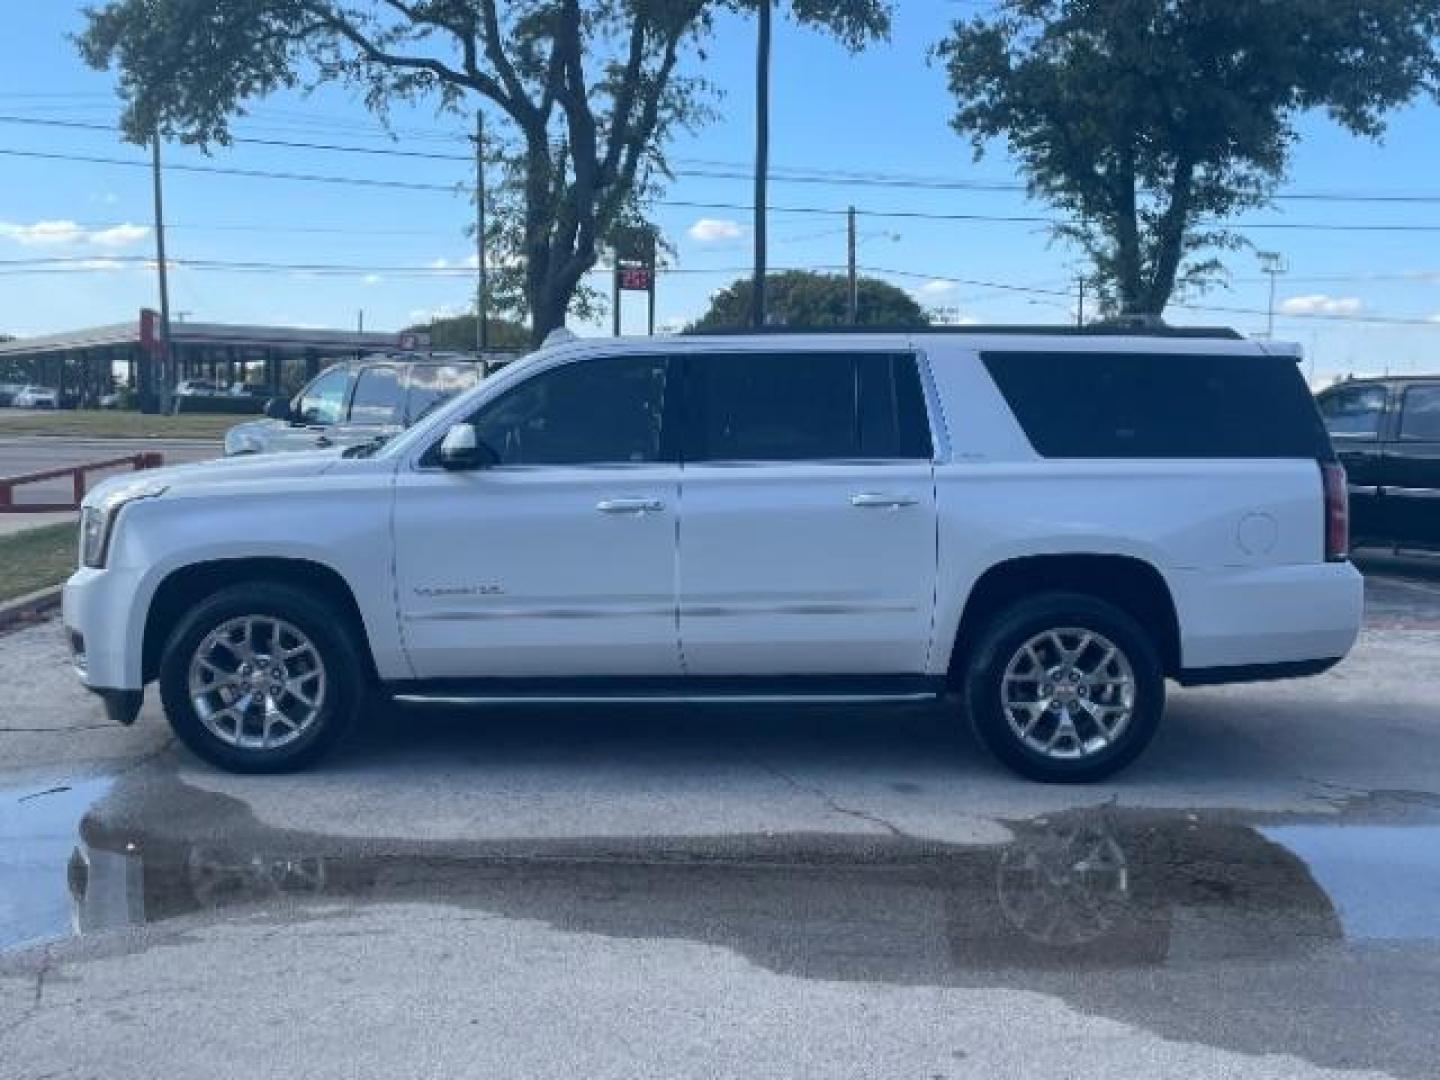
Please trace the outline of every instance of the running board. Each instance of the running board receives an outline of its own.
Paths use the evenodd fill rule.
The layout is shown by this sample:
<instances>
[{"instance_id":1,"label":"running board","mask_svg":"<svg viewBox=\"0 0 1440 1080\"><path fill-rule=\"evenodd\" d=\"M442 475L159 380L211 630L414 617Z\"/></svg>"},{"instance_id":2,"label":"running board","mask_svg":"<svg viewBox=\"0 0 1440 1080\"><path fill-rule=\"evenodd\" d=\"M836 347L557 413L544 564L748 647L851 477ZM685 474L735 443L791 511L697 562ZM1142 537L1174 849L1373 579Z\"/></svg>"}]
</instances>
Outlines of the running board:
<instances>
[{"instance_id":1,"label":"running board","mask_svg":"<svg viewBox=\"0 0 1440 1080\"><path fill-rule=\"evenodd\" d=\"M550 705L635 704L719 704L742 705L769 704L867 704L921 702L933 702L940 696L936 691L907 693L837 694L672 694L622 695L613 694L577 695L486 695L446 696L400 693L392 694L392 700L405 704L452 706L510 705L523 704Z\"/></svg>"},{"instance_id":2,"label":"running board","mask_svg":"<svg viewBox=\"0 0 1440 1080\"><path fill-rule=\"evenodd\" d=\"M856 704L936 701L945 691L944 677L888 675L864 677L807 676L733 677L421 680L391 682L384 687L391 698L400 703L444 705L587 704Z\"/></svg>"}]
</instances>

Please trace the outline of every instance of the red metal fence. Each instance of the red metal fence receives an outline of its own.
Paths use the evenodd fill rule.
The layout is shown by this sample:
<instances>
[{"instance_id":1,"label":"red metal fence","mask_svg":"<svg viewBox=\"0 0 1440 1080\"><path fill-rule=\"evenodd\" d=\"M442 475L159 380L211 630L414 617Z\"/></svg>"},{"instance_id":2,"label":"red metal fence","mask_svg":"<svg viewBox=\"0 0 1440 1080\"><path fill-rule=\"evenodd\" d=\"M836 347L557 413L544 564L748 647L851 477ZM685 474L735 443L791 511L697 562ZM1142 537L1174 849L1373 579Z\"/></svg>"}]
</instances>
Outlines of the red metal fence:
<instances>
[{"instance_id":1,"label":"red metal fence","mask_svg":"<svg viewBox=\"0 0 1440 1080\"><path fill-rule=\"evenodd\" d=\"M0 513L32 513L65 511L78 509L87 492L87 474L95 472L128 467L138 471L160 467L163 463L163 456L157 452L148 452L125 457L58 468L41 472L9 477L0 477ZM71 477L73 501L69 503L34 503L16 504L14 500L15 487L58 479Z\"/></svg>"}]
</instances>

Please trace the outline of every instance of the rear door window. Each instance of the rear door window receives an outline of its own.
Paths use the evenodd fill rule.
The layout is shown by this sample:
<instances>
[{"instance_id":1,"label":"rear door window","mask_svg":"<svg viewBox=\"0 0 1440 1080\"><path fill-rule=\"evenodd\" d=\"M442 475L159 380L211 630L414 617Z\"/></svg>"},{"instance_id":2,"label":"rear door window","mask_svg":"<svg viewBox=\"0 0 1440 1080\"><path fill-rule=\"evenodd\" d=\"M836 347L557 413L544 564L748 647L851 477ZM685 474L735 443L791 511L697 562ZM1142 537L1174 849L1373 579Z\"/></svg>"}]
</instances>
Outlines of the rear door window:
<instances>
[{"instance_id":1,"label":"rear door window","mask_svg":"<svg viewBox=\"0 0 1440 1080\"><path fill-rule=\"evenodd\" d=\"M1378 439L1387 401L1387 392L1383 386L1369 385L1329 391L1320 398L1319 405L1325 426L1332 436Z\"/></svg>"},{"instance_id":2,"label":"rear door window","mask_svg":"<svg viewBox=\"0 0 1440 1080\"><path fill-rule=\"evenodd\" d=\"M403 402L403 393L399 371L390 365L364 368L358 375L350 407L350 419L352 423L366 425L392 425L400 422Z\"/></svg>"},{"instance_id":3,"label":"rear door window","mask_svg":"<svg viewBox=\"0 0 1440 1080\"><path fill-rule=\"evenodd\" d=\"M1049 458L1328 458L1334 455L1312 397L1295 361L1288 357L1241 355L1195 355L1178 353L1024 352L995 351L983 353L981 358L1037 452Z\"/></svg>"},{"instance_id":4,"label":"rear door window","mask_svg":"<svg viewBox=\"0 0 1440 1080\"><path fill-rule=\"evenodd\" d=\"M686 460L697 461L770 462L849 460L929 459L932 455L930 431L914 356L873 353L791 353L696 354L689 359Z\"/></svg>"},{"instance_id":5,"label":"rear door window","mask_svg":"<svg viewBox=\"0 0 1440 1080\"><path fill-rule=\"evenodd\" d=\"M1402 440L1435 441L1440 443L1440 385L1410 387L1404 392L1399 435Z\"/></svg>"}]
</instances>

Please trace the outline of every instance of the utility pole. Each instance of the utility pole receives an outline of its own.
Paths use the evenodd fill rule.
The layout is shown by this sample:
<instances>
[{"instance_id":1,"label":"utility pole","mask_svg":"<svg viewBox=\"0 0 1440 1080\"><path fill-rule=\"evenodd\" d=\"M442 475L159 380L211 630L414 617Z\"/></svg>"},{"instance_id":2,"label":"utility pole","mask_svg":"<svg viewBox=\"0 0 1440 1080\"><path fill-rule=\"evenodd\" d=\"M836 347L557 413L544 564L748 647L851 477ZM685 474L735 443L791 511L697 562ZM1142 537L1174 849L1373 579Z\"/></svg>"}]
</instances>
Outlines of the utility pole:
<instances>
[{"instance_id":1,"label":"utility pole","mask_svg":"<svg viewBox=\"0 0 1440 1080\"><path fill-rule=\"evenodd\" d=\"M848 208L847 215L848 278L848 321L851 326L858 326L858 295L856 211L853 205Z\"/></svg>"},{"instance_id":2,"label":"utility pole","mask_svg":"<svg viewBox=\"0 0 1440 1080\"><path fill-rule=\"evenodd\" d=\"M357 315L357 332L363 334L364 330L364 310L359 308Z\"/></svg>"},{"instance_id":3,"label":"utility pole","mask_svg":"<svg viewBox=\"0 0 1440 1080\"><path fill-rule=\"evenodd\" d=\"M477 110L476 119L476 237L477 272L476 323L476 343L477 357L482 359L488 346L488 299L486 253L486 201L487 197L484 158L484 110Z\"/></svg>"},{"instance_id":4,"label":"utility pole","mask_svg":"<svg viewBox=\"0 0 1440 1080\"><path fill-rule=\"evenodd\" d=\"M1267 309L1267 326L1266 335L1267 339L1274 339L1274 315L1277 277L1281 274L1285 273L1287 268L1281 253L1261 251L1256 253L1261 266L1262 272L1268 275L1270 279L1269 288L1269 297Z\"/></svg>"},{"instance_id":5,"label":"utility pole","mask_svg":"<svg viewBox=\"0 0 1440 1080\"><path fill-rule=\"evenodd\" d=\"M160 304L160 321L159 332L160 354L159 370L160 384L160 409L165 415L171 411L173 384L167 263L165 244L160 138L158 130L152 135L152 168L155 236Z\"/></svg>"},{"instance_id":6,"label":"utility pole","mask_svg":"<svg viewBox=\"0 0 1440 1080\"><path fill-rule=\"evenodd\" d=\"M1084 276L1082 275L1077 278L1078 293L1077 302L1077 327L1083 328L1085 324L1085 288L1086 284Z\"/></svg>"},{"instance_id":7,"label":"utility pole","mask_svg":"<svg viewBox=\"0 0 1440 1080\"><path fill-rule=\"evenodd\" d=\"M766 275L767 241L766 235L769 140L769 106L772 0L760 0L758 7L757 84L754 219L754 265L752 291L752 324L755 329L766 326Z\"/></svg>"}]
</instances>

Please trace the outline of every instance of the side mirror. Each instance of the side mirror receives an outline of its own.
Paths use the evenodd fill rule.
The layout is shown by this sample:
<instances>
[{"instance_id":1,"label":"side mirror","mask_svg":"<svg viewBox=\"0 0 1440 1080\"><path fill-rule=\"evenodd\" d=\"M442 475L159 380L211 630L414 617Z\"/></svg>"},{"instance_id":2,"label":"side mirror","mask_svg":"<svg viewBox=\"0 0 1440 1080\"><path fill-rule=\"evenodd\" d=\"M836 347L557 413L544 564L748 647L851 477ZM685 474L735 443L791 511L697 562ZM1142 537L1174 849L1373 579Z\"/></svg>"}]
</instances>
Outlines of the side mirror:
<instances>
[{"instance_id":1,"label":"side mirror","mask_svg":"<svg viewBox=\"0 0 1440 1080\"><path fill-rule=\"evenodd\" d=\"M481 441L473 425L467 424L456 424L449 429L440 446L440 463L443 468L453 471L467 471L491 467L498 463L498 456L493 449Z\"/></svg>"},{"instance_id":2,"label":"side mirror","mask_svg":"<svg viewBox=\"0 0 1440 1080\"><path fill-rule=\"evenodd\" d=\"M289 400L281 397L275 397L267 400L264 407L264 415L271 419L288 421L292 419L292 413Z\"/></svg>"}]
</instances>

